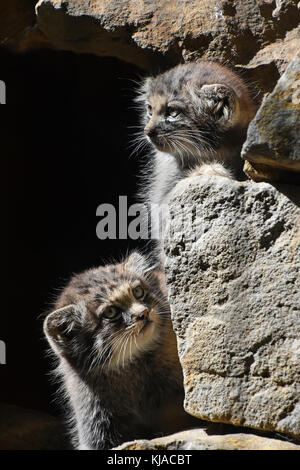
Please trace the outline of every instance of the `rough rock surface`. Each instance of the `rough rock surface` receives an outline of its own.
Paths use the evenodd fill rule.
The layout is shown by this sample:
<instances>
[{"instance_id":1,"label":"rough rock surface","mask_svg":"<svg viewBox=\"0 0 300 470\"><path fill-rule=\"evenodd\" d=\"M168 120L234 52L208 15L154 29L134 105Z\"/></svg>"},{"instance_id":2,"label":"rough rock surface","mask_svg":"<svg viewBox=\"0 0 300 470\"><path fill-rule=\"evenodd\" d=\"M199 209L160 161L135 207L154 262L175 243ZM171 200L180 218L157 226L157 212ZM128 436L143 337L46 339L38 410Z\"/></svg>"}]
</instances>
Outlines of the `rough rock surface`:
<instances>
[{"instance_id":1,"label":"rough rock surface","mask_svg":"<svg viewBox=\"0 0 300 470\"><path fill-rule=\"evenodd\" d=\"M10 0L0 2L0 47L7 46L15 52L22 52L46 46L52 46L37 26L35 10L36 0Z\"/></svg>"},{"instance_id":2,"label":"rough rock surface","mask_svg":"<svg viewBox=\"0 0 300 470\"><path fill-rule=\"evenodd\" d=\"M215 59L233 65L252 85L258 102L262 96L262 92L271 91L289 62L300 47L300 10L298 0L209 0L176 0L148 1L134 0L101 1L71 0L40 0L35 7L35 0L13 0L0 6L0 46L4 45L17 52L22 52L42 47L55 48L77 52L83 52L119 58L149 71L163 70L178 63L203 58Z\"/></svg>"},{"instance_id":3,"label":"rough rock surface","mask_svg":"<svg viewBox=\"0 0 300 470\"><path fill-rule=\"evenodd\" d=\"M55 418L50 415L38 411L1 403L0 406L0 450L51 450L66 449L70 447L65 433L64 426Z\"/></svg>"},{"instance_id":4,"label":"rough rock surface","mask_svg":"<svg viewBox=\"0 0 300 470\"><path fill-rule=\"evenodd\" d=\"M115 449L120 450L300 450L300 446L292 443L280 440L267 438L251 434L245 434L241 433L224 435L208 435L203 429L195 429L151 440L138 440L125 443Z\"/></svg>"},{"instance_id":5,"label":"rough rock surface","mask_svg":"<svg viewBox=\"0 0 300 470\"><path fill-rule=\"evenodd\" d=\"M171 217L165 249L167 257L166 265L167 281L174 328L177 334L180 358L184 373L185 389L185 408L187 412L202 419L285 433L300 439L300 242L300 200L299 187L284 185L272 186L267 183L236 182L220 177L197 177L180 182L174 190L170 206Z\"/></svg>"},{"instance_id":6,"label":"rough rock surface","mask_svg":"<svg viewBox=\"0 0 300 470\"><path fill-rule=\"evenodd\" d=\"M0 7L0 45L4 44L8 41L13 38L20 33L24 32L25 29L34 25L35 21L34 7L35 1L33 0L11 0L8 2L1 2ZM18 14L15 12L18 11Z\"/></svg>"},{"instance_id":7,"label":"rough rock surface","mask_svg":"<svg viewBox=\"0 0 300 470\"><path fill-rule=\"evenodd\" d=\"M281 77L272 93L266 97L248 129L247 139L243 147L242 156L247 161L245 165L245 171L250 177L256 181L263 180L279 180L289 182L298 182L300 185L300 49L289 65L285 72Z\"/></svg>"},{"instance_id":8,"label":"rough rock surface","mask_svg":"<svg viewBox=\"0 0 300 470\"><path fill-rule=\"evenodd\" d=\"M204 58L215 59L239 66L246 76L258 83L263 90L272 90L280 74L300 46L299 26L300 14L298 0L238 0L234 2L226 0L175 0L150 1L132 0L103 1L69 0L39 0L36 9L39 28L54 46L62 49L113 56L132 63L148 70L164 69L180 62Z\"/></svg>"}]
</instances>

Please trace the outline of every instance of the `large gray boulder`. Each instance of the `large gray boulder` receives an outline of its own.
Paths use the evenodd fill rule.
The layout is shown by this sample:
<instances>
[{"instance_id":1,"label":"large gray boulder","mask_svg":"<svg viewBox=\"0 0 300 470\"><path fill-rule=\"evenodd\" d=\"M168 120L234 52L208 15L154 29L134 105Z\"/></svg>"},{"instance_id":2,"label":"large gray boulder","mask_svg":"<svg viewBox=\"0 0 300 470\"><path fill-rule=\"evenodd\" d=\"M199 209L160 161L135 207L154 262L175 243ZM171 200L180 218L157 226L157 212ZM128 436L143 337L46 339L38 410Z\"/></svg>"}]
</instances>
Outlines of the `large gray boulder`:
<instances>
[{"instance_id":1,"label":"large gray boulder","mask_svg":"<svg viewBox=\"0 0 300 470\"><path fill-rule=\"evenodd\" d=\"M300 209L300 187L284 185L272 186L268 183L236 182L220 177L202 177L185 179L174 189L170 204L170 224L168 230L168 238L165 243L167 283L174 327L178 340L179 354L184 373L185 410L198 418L284 433L300 439Z\"/></svg>"}]
</instances>

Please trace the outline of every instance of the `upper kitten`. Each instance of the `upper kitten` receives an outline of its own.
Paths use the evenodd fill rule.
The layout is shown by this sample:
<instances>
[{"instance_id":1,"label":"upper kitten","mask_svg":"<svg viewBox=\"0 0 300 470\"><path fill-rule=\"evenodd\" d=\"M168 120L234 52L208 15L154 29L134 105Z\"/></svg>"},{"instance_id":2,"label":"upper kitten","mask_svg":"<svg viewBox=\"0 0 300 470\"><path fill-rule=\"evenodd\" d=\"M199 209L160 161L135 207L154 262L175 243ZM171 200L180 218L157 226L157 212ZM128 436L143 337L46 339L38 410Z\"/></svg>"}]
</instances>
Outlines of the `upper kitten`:
<instances>
[{"instance_id":1,"label":"upper kitten","mask_svg":"<svg viewBox=\"0 0 300 470\"><path fill-rule=\"evenodd\" d=\"M248 125L254 114L255 107L245 84L239 76L229 69L216 63L208 61L201 61L178 66L154 78L148 78L141 89L141 93L137 100L142 102L144 111L142 117L145 133L147 137L157 150L174 155L179 165L182 170L194 168L197 164L202 163L220 162L239 173L241 169L243 162L239 155L241 146L245 138Z\"/></svg>"},{"instance_id":2,"label":"upper kitten","mask_svg":"<svg viewBox=\"0 0 300 470\"><path fill-rule=\"evenodd\" d=\"M153 169L146 184L148 188L147 201L158 205L167 204L169 193L180 179L190 176L205 174L214 174L241 179L246 179L242 171L243 161L240 156L241 148L246 136L247 127L255 112L255 107L245 84L239 76L229 69L216 63L208 61L199 62L180 65L156 77L146 79L136 100L140 104L143 132L141 139L145 139L151 144L154 151L153 160Z\"/></svg>"},{"instance_id":3,"label":"upper kitten","mask_svg":"<svg viewBox=\"0 0 300 470\"><path fill-rule=\"evenodd\" d=\"M153 433L165 431L162 417L167 406L174 406L174 426L177 431L182 423L177 422L178 415L184 416L182 404L183 398L182 373L178 358L176 340L171 324L169 308L165 292L163 274L150 268L145 258L138 253L134 253L123 263L91 269L81 274L74 276L62 293L56 304L57 310L47 316L44 323L44 332L53 350L59 359L59 363L57 371L62 380L65 394L70 406L70 412L73 423L74 445L80 449L103 449L115 446L126 440L153 436Z\"/></svg>"}]
</instances>

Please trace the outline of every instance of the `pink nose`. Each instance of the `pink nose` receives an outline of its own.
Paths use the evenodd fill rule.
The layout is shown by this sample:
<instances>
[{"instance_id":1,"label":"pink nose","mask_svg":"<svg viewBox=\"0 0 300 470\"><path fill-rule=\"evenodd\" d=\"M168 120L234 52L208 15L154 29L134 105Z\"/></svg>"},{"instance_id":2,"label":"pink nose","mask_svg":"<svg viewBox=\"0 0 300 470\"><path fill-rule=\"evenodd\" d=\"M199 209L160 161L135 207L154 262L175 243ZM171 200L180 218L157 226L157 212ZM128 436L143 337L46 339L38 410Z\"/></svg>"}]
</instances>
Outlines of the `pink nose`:
<instances>
[{"instance_id":1,"label":"pink nose","mask_svg":"<svg viewBox=\"0 0 300 470\"><path fill-rule=\"evenodd\" d=\"M153 129L145 127L147 128L144 129L144 133L148 136L150 136L154 133Z\"/></svg>"},{"instance_id":2,"label":"pink nose","mask_svg":"<svg viewBox=\"0 0 300 470\"><path fill-rule=\"evenodd\" d=\"M145 310L144 310L138 314L137 313L137 318L140 319L144 320L145 319L149 316L150 310L146 308Z\"/></svg>"}]
</instances>

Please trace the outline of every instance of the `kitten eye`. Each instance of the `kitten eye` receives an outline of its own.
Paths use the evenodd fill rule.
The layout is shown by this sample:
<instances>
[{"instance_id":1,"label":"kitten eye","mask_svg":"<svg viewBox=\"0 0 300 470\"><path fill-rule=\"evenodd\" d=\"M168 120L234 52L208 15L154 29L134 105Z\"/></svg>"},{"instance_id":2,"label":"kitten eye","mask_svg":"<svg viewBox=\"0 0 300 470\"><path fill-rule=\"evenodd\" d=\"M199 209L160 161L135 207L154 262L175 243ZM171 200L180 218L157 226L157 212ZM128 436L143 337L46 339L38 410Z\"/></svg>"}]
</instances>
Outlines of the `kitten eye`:
<instances>
[{"instance_id":1,"label":"kitten eye","mask_svg":"<svg viewBox=\"0 0 300 470\"><path fill-rule=\"evenodd\" d=\"M147 104L147 112L151 117L152 113L152 106L149 104Z\"/></svg>"},{"instance_id":2,"label":"kitten eye","mask_svg":"<svg viewBox=\"0 0 300 470\"><path fill-rule=\"evenodd\" d=\"M144 289L140 286L138 286L133 289L133 294L136 299L142 299L140 298L144 297L145 293Z\"/></svg>"},{"instance_id":3,"label":"kitten eye","mask_svg":"<svg viewBox=\"0 0 300 470\"><path fill-rule=\"evenodd\" d=\"M107 318L108 319L113 320L119 317L121 313L121 312L119 308L113 305L106 307L103 313L103 317Z\"/></svg>"},{"instance_id":4,"label":"kitten eye","mask_svg":"<svg viewBox=\"0 0 300 470\"><path fill-rule=\"evenodd\" d=\"M169 117L174 119L178 117L180 113L180 110L177 108L173 108L175 107L168 106L167 109L166 113L167 117Z\"/></svg>"}]
</instances>

